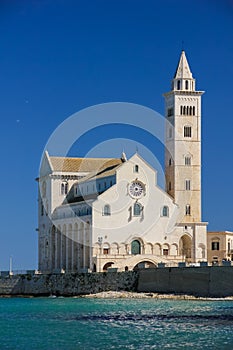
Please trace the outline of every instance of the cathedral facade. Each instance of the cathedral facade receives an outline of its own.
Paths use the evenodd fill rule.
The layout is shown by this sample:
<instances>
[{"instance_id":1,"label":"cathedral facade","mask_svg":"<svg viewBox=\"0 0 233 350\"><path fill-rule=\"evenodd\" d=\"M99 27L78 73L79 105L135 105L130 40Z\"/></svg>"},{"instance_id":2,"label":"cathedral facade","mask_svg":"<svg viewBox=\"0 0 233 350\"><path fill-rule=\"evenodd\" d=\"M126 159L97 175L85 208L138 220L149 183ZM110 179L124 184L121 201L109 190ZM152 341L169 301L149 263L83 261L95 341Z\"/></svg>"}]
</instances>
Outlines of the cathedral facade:
<instances>
[{"instance_id":1,"label":"cathedral facade","mask_svg":"<svg viewBox=\"0 0 233 350\"><path fill-rule=\"evenodd\" d=\"M39 218L38 233L39 255L39 271L44 272L102 272L112 268L122 271L143 267L154 267L161 263L173 267L179 262L194 263L207 260L207 224L201 220L201 97L204 91L196 91L195 82L183 50L172 83L171 91L164 94L166 119L165 152L165 164L166 186L165 191L157 185L157 173L137 152L128 160L123 152L121 158L74 158L49 156L48 151L44 153L38 180L39 196L38 200L39 206L38 214Z\"/></svg>"}]
</instances>

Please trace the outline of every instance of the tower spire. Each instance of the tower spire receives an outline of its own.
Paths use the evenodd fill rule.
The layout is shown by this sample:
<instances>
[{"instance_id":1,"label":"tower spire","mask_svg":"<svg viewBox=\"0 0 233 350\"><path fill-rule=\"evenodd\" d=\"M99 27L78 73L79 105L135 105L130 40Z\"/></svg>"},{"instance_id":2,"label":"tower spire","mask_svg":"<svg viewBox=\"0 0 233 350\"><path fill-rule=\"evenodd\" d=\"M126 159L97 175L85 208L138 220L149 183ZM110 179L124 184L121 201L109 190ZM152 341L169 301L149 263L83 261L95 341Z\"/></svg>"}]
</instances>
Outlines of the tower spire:
<instances>
[{"instance_id":1,"label":"tower spire","mask_svg":"<svg viewBox=\"0 0 233 350\"><path fill-rule=\"evenodd\" d=\"M195 91L195 80L192 75L192 73L189 66L188 61L186 57L185 52L186 51L182 50L180 58L175 72L173 81L172 90L182 90Z\"/></svg>"}]
</instances>

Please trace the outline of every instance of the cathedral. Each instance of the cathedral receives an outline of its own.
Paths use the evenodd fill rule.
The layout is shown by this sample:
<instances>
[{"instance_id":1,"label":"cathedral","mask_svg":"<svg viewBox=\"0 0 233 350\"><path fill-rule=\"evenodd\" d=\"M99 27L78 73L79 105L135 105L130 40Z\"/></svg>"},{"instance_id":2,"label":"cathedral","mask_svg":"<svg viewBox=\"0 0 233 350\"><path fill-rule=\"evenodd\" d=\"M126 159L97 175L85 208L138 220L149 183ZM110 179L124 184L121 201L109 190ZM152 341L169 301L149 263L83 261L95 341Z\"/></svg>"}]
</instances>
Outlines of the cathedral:
<instances>
[{"instance_id":1,"label":"cathedral","mask_svg":"<svg viewBox=\"0 0 233 350\"><path fill-rule=\"evenodd\" d=\"M118 158L83 158L57 157L46 152L44 153L38 180L38 225L39 271L43 273L78 272L101 272L109 270L122 271L160 266L177 266L178 262L195 263L207 260L207 222L202 222L201 213L201 97L204 92L196 90L195 83L184 51L183 50L172 82L171 91L164 94L165 102L165 168L166 186L165 191L157 185L157 172L136 152L129 160L124 153Z\"/></svg>"}]
</instances>

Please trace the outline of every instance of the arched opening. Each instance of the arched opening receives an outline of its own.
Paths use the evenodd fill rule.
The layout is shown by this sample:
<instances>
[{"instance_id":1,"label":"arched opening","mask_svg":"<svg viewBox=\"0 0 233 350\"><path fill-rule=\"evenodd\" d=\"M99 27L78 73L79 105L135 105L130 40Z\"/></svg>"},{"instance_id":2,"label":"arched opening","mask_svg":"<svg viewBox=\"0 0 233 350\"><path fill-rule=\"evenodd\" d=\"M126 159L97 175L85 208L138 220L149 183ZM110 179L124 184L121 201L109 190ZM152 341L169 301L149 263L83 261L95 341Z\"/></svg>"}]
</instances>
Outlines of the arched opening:
<instances>
[{"instance_id":1,"label":"arched opening","mask_svg":"<svg viewBox=\"0 0 233 350\"><path fill-rule=\"evenodd\" d=\"M133 210L133 215L136 216L140 216L142 211L142 205L140 203L136 202L134 205Z\"/></svg>"},{"instance_id":2,"label":"arched opening","mask_svg":"<svg viewBox=\"0 0 233 350\"><path fill-rule=\"evenodd\" d=\"M131 247L131 253L134 255L141 254L141 244L138 240L134 240L133 242L132 240Z\"/></svg>"},{"instance_id":3,"label":"arched opening","mask_svg":"<svg viewBox=\"0 0 233 350\"><path fill-rule=\"evenodd\" d=\"M187 259L191 259L192 243L192 238L187 235L183 235L180 240L179 244L180 248L180 255L184 256L186 260Z\"/></svg>"},{"instance_id":4,"label":"arched opening","mask_svg":"<svg viewBox=\"0 0 233 350\"><path fill-rule=\"evenodd\" d=\"M177 82L177 90L180 90L180 85L181 83L179 79Z\"/></svg>"},{"instance_id":5,"label":"arched opening","mask_svg":"<svg viewBox=\"0 0 233 350\"><path fill-rule=\"evenodd\" d=\"M150 261L142 261L138 263L134 266L133 270L136 271L140 269L153 268L157 267L156 266L156 264Z\"/></svg>"},{"instance_id":6,"label":"arched opening","mask_svg":"<svg viewBox=\"0 0 233 350\"><path fill-rule=\"evenodd\" d=\"M185 89L188 90L188 80L186 80L185 83Z\"/></svg>"},{"instance_id":7,"label":"arched opening","mask_svg":"<svg viewBox=\"0 0 233 350\"><path fill-rule=\"evenodd\" d=\"M92 272L96 272L96 264L93 264L93 267Z\"/></svg>"},{"instance_id":8,"label":"arched opening","mask_svg":"<svg viewBox=\"0 0 233 350\"><path fill-rule=\"evenodd\" d=\"M162 216L164 217L168 217L169 215L169 210L168 206L163 206L162 211Z\"/></svg>"},{"instance_id":9,"label":"arched opening","mask_svg":"<svg viewBox=\"0 0 233 350\"><path fill-rule=\"evenodd\" d=\"M109 262L105 264L103 268L103 272L104 270L106 272L108 269L109 268L113 267L111 266L115 264L113 262Z\"/></svg>"},{"instance_id":10,"label":"arched opening","mask_svg":"<svg viewBox=\"0 0 233 350\"><path fill-rule=\"evenodd\" d=\"M110 205L106 204L103 209L103 215L106 216L110 216L111 214L111 210Z\"/></svg>"}]
</instances>

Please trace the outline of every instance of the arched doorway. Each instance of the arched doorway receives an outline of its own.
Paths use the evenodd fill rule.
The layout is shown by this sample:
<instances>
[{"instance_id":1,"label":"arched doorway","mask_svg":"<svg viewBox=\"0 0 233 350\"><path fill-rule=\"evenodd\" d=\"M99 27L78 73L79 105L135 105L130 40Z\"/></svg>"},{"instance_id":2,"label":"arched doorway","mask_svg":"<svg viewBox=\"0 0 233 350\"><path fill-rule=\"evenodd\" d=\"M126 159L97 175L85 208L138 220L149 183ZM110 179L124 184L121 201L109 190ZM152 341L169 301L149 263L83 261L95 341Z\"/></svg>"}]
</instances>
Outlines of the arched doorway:
<instances>
[{"instance_id":1,"label":"arched doorway","mask_svg":"<svg viewBox=\"0 0 233 350\"><path fill-rule=\"evenodd\" d=\"M138 240L134 240L133 242L132 240L131 247L131 254L134 255L141 254L141 244Z\"/></svg>"},{"instance_id":2,"label":"arched doorway","mask_svg":"<svg viewBox=\"0 0 233 350\"><path fill-rule=\"evenodd\" d=\"M135 271L140 269L151 268L155 268L156 266L157 265L150 261L142 261L138 263L134 266L133 270Z\"/></svg>"},{"instance_id":3,"label":"arched doorway","mask_svg":"<svg viewBox=\"0 0 233 350\"><path fill-rule=\"evenodd\" d=\"M192 241L191 237L187 235L183 235L180 240L180 255L184 256L187 259L191 259L192 247Z\"/></svg>"},{"instance_id":4,"label":"arched doorway","mask_svg":"<svg viewBox=\"0 0 233 350\"><path fill-rule=\"evenodd\" d=\"M114 263L113 262L109 262L105 264L103 268L103 271L107 271L109 267L110 269Z\"/></svg>"}]
</instances>

